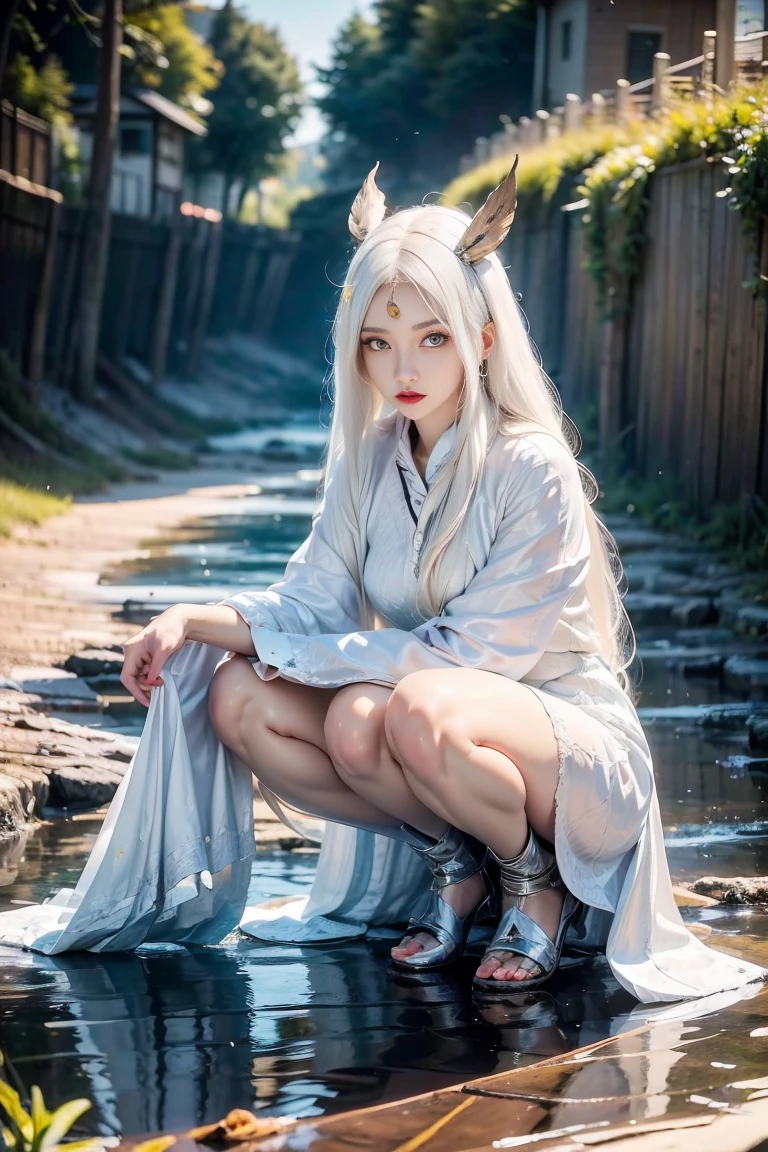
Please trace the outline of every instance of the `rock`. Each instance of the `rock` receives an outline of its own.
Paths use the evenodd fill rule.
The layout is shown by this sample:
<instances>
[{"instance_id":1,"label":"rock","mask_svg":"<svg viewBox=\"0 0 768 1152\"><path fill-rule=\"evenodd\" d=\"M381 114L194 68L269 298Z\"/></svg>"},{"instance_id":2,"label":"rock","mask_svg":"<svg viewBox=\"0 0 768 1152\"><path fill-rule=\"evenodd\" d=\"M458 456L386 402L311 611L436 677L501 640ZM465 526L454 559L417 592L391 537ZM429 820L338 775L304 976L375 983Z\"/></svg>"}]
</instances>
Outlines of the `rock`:
<instances>
[{"instance_id":1,"label":"rock","mask_svg":"<svg viewBox=\"0 0 768 1152\"><path fill-rule=\"evenodd\" d=\"M677 660L668 661L668 667L674 668L685 676L703 676L715 678L719 677L726 660L725 655L702 656L690 656Z\"/></svg>"},{"instance_id":2,"label":"rock","mask_svg":"<svg viewBox=\"0 0 768 1152\"><path fill-rule=\"evenodd\" d=\"M699 627L717 621L717 613L713 600L702 597L689 599L676 605L671 611L671 616L673 620L684 628Z\"/></svg>"},{"instance_id":3,"label":"rock","mask_svg":"<svg viewBox=\"0 0 768 1152\"><path fill-rule=\"evenodd\" d=\"M733 731L745 730L748 720L752 716L756 716L768 718L768 706L757 702L746 702L712 706L708 705L701 706L701 724L706 729L717 729Z\"/></svg>"},{"instance_id":4,"label":"rock","mask_svg":"<svg viewBox=\"0 0 768 1152\"><path fill-rule=\"evenodd\" d=\"M717 729L731 731L745 730L748 717L752 715L768 717L768 703L753 701L718 705L683 705L664 707L641 707L637 709L638 715L643 723L686 723L699 725L707 729Z\"/></svg>"},{"instance_id":5,"label":"rock","mask_svg":"<svg viewBox=\"0 0 768 1152\"><path fill-rule=\"evenodd\" d=\"M103 806L111 801L123 777L123 771L116 767L110 769L81 764L77 764L53 769L50 774L50 789L49 804L62 807L84 807L91 808Z\"/></svg>"},{"instance_id":6,"label":"rock","mask_svg":"<svg viewBox=\"0 0 768 1152\"><path fill-rule=\"evenodd\" d=\"M60 701L72 700L80 703L85 701L92 705L96 704L98 698L96 693L82 680L72 673L56 668L18 666L12 670L13 679L17 680L24 692L36 695L44 699L50 698Z\"/></svg>"},{"instance_id":7,"label":"rock","mask_svg":"<svg viewBox=\"0 0 768 1152\"><path fill-rule=\"evenodd\" d=\"M735 630L739 635L760 638L768 637L768 607L755 605L742 608L736 616Z\"/></svg>"},{"instance_id":8,"label":"rock","mask_svg":"<svg viewBox=\"0 0 768 1152\"><path fill-rule=\"evenodd\" d=\"M715 646L734 642L734 636L730 629L719 627L692 628L680 629L675 633L675 638L678 643L695 647L704 646L710 649Z\"/></svg>"},{"instance_id":9,"label":"rock","mask_svg":"<svg viewBox=\"0 0 768 1152\"><path fill-rule=\"evenodd\" d=\"M758 695L762 698L768 695L768 660L739 656L731 656L724 663L724 682L727 689L736 694Z\"/></svg>"},{"instance_id":10,"label":"rock","mask_svg":"<svg viewBox=\"0 0 768 1152\"><path fill-rule=\"evenodd\" d=\"M705 876L687 886L691 891L711 898L720 903L743 905L763 904L768 903L768 877L740 877L724 878Z\"/></svg>"},{"instance_id":11,"label":"rock","mask_svg":"<svg viewBox=\"0 0 768 1152\"><path fill-rule=\"evenodd\" d=\"M631 527L617 526L612 533L621 553L637 552L657 548L662 549L669 545L669 537L660 531L641 527Z\"/></svg>"},{"instance_id":12,"label":"rock","mask_svg":"<svg viewBox=\"0 0 768 1152\"><path fill-rule=\"evenodd\" d=\"M768 717L752 715L747 718L746 725L749 738L749 747L754 751L764 751L768 752Z\"/></svg>"},{"instance_id":13,"label":"rock","mask_svg":"<svg viewBox=\"0 0 768 1152\"><path fill-rule=\"evenodd\" d=\"M107 676L119 676L122 670L123 664L122 654L118 655L113 651L105 649L86 649L78 653L70 656L59 666L74 675L89 678Z\"/></svg>"},{"instance_id":14,"label":"rock","mask_svg":"<svg viewBox=\"0 0 768 1152\"><path fill-rule=\"evenodd\" d=\"M0 690L13 691L19 692L23 691L21 684L14 680L4 677L0 677Z\"/></svg>"},{"instance_id":15,"label":"rock","mask_svg":"<svg viewBox=\"0 0 768 1152\"><path fill-rule=\"evenodd\" d=\"M688 884L677 884L673 886L673 893L677 907L710 907L716 905L719 901L709 896L700 894L692 890Z\"/></svg>"},{"instance_id":16,"label":"rock","mask_svg":"<svg viewBox=\"0 0 768 1152\"><path fill-rule=\"evenodd\" d=\"M669 594L656 594L644 592L640 593L628 593L624 599L624 603L634 628L660 624L665 624L670 621L672 611L680 602L678 598Z\"/></svg>"}]
</instances>

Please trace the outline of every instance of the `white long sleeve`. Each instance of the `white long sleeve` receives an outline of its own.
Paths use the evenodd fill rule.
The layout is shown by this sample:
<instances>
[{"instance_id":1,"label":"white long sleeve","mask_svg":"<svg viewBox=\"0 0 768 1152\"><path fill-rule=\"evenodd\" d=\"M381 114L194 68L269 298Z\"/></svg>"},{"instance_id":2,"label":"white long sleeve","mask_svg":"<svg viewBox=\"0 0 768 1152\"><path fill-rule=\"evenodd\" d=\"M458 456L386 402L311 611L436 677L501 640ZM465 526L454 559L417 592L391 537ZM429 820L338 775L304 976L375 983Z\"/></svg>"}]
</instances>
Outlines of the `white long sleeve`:
<instances>
[{"instance_id":1,"label":"white long sleeve","mask_svg":"<svg viewBox=\"0 0 768 1152\"><path fill-rule=\"evenodd\" d=\"M332 620L351 619L352 603L346 579L350 576L330 543L320 517L302 554L313 558L313 567L302 582L301 595L311 592L310 600L294 610L293 601L280 599L279 627L260 621L260 600L253 615L247 593L228 600L252 624L252 636L261 662L256 669L264 679L278 674L293 681L330 688L364 680L390 686L411 672L429 668L462 667L485 669L519 680L535 666L547 648L564 607L581 588L589 564L589 543L578 471L572 458L563 471L564 449L549 456L538 450L528 454L507 489L507 503L486 561L461 594L448 602L443 613L409 631L394 627L367 631L333 629ZM302 626L294 629L289 623L296 617ZM266 664L277 670L267 674Z\"/></svg>"}]
</instances>

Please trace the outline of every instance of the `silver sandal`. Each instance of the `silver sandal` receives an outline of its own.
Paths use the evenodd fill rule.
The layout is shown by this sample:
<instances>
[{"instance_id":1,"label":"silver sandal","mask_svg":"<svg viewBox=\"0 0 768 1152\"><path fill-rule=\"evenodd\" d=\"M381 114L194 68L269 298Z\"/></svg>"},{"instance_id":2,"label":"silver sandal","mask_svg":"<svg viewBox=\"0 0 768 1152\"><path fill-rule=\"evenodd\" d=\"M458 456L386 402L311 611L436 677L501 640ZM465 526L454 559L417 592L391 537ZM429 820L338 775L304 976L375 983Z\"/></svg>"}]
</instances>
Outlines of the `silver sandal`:
<instances>
[{"instance_id":1,"label":"silver sandal","mask_svg":"<svg viewBox=\"0 0 768 1152\"><path fill-rule=\"evenodd\" d=\"M541 927L515 904L503 914L493 938L484 955L480 966L494 954L504 952L530 959L541 969L541 975L522 980L501 980L474 976L473 989L484 994L498 994L520 993L539 986L551 977L559 965L566 932L584 906L567 889L555 940L550 939ZM527 843L520 855L510 860L502 860L491 851L491 855L499 865L502 892L508 896L522 897L559 886L562 881L554 854L545 849L531 828Z\"/></svg>"},{"instance_id":2,"label":"silver sandal","mask_svg":"<svg viewBox=\"0 0 768 1152\"><path fill-rule=\"evenodd\" d=\"M407 825L401 825L401 830L408 829L411 846L429 863L433 876L429 902L423 915L410 919L406 935L411 936L420 931L427 932L438 940L433 948L425 949L404 960L390 959L391 966L402 971L430 970L450 964L462 954L472 927L479 917L491 910L493 894L484 866L489 854L487 848L474 838L451 825L439 842ZM461 882L479 873L482 877L486 895L475 908L462 917L438 895L444 887Z\"/></svg>"}]
</instances>

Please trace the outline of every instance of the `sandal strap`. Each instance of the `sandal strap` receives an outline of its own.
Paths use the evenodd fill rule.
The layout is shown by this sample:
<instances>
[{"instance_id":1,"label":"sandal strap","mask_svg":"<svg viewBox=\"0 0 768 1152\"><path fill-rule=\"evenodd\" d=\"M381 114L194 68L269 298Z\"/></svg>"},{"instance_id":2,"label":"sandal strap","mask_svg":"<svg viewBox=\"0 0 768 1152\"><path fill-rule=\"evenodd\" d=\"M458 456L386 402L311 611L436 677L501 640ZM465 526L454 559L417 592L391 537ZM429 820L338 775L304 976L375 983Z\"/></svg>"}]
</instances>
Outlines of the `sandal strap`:
<instances>
[{"instance_id":1,"label":"sandal strap","mask_svg":"<svg viewBox=\"0 0 768 1152\"><path fill-rule=\"evenodd\" d=\"M540 926L517 906L511 906L503 916L495 934L483 957L483 963L497 953L509 953L527 958L537 964L543 972L551 970L557 961L558 955L555 945Z\"/></svg>"},{"instance_id":2,"label":"sandal strap","mask_svg":"<svg viewBox=\"0 0 768 1152\"><path fill-rule=\"evenodd\" d=\"M426 860L432 872L432 891L437 891L451 884L456 884L468 879L480 872L488 855L488 848L478 840L450 824L447 830L441 839L435 842L432 838L412 830L416 833L412 846L416 852ZM420 837L421 843L416 843L416 837Z\"/></svg>"},{"instance_id":3,"label":"sandal strap","mask_svg":"<svg viewBox=\"0 0 768 1152\"><path fill-rule=\"evenodd\" d=\"M492 852L491 854L499 865L502 891L508 896L520 897L530 895L558 886L562 882L555 855L545 849L530 827L528 839L523 851L516 857L509 859L502 859Z\"/></svg>"}]
</instances>

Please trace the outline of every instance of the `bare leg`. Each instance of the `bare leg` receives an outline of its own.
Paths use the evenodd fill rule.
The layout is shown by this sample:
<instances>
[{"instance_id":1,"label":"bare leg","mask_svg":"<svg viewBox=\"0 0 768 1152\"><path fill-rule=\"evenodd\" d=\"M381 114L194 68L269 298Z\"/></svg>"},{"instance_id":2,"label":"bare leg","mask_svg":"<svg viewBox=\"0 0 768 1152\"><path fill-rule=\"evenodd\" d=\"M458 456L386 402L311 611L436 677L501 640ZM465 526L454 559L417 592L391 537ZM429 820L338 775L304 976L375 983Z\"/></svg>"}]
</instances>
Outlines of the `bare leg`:
<instances>
[{"instance_id":1,"label":"bare leg","mask_svg":"<svg viewBox=\"0 0 768 1152\"><path fill-rule=\"evenodd\" d=\"M421 798L416 796L400 765L393 755L384 730L387 707L393 690L379 685L360 683L340 688L328 709L325 725L326 745L337 773L355 793L376 807L438 839L444 834L451 820L448 811L442 808L437 797L421 791ZM484 895L484 886L480 875L442 889L441 896L461 916L465 915L481 901ZM392 958L403 959L431 943L431 937L425 933L406 937L400 946L392 949Z\"/></svg>"},{"instance_id":2,"label":"bare leg","mask_svg":"<svg viewBox=\"0 0 768 1152\"><path fill-rule=\"evenodd\" d=\"M213 726L222 742L250 767L257 779L284 801L312 815L344 822L381 824L383 831L394 822L392 818L352 791L336 773L325 746L324 726L327 710L335 691L296 684L280 678L263 682L245 656L233 655L217 667L209 691L209 711Z\"/></svg>"},{"instance_id":3,"label":"bare leg","mask_svg":"<svg viewBox=\"0 0 768 1152\"><path fill-rule=\"evenodd\" d=\"M559 776L558 751L552 725L542 704L528 688L496 674L466 669L415 672L401 680L388 703L385 727L390 747L415 795L443 812L452 823L489 845L502 859L519 855L526 843L529 825L546 840L554 841L555 797ZM520 906L553 938L557 929L564 897L562 887L523 898ZM535 962L501 952L478 969L478 976L525 981L527 975L539 973Z\"/></svg>"}]
</instances>

